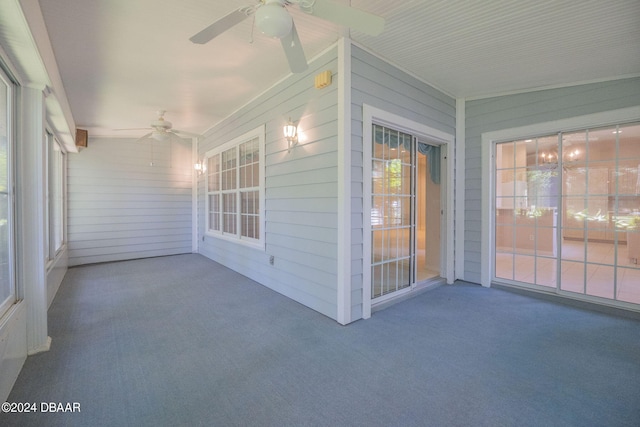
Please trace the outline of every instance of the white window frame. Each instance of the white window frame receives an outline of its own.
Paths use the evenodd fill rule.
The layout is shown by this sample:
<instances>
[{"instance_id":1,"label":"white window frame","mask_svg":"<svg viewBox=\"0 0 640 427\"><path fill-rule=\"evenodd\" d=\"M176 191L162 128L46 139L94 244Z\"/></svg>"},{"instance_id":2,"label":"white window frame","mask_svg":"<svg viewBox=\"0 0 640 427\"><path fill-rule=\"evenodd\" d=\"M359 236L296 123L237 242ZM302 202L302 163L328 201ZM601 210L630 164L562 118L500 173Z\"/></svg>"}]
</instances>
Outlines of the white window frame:
<instances>
[{"instance_id":1,"label":"white window frame","mask_svg":"<svg viewBox=\"0 0 640 427\"><path fill-rule=\"evenodd\" d=\"M57 255L62 249L65 243L65 219L66 197L66 153L63 146L51 131L47 130L47 140L46 155L47 169L46 177L47 181L46 190L47 197L46 218L46 230L47 240L46 245L48 261L53 261ZM59 206L55 204L55 197L59 198ZM54 223L57 217L60 223L56 226ZM53 214L53 210L57 208L57 216ZM59 158L55 153L56 151L60 153ZM56 237L56 230L61 234ZM59 174L56 181L55 173ZM57 145L58 150L54 149ZM57 184L57 188L53 187Z\"/></svg>"},{"instance_id":2,"label":"white window frame","mask_svg":"<svg viewBox=\"0 0 640 427\"><path fill-rule=\"evenodd\" d=\"M6 102L7 110L7 172L8 180L7 185L8 207L7 224L6 222L9 249L8 258L8 270L10 281L10 292L4 300L0 300L0 319L4 315L17 300L16 261L16 243L15 222L16 218L15 205L15 196L14 192L15 184L14 168L15 144L14 123L16 110L15 97L15 85L0 67L0 81L6 85L7 89L7 98L0 102Z\"/></svg>"},{"instance_id":3,"label":"white window frame","mask_svg":"<svg viewBox=\"0 0 640 427\"><path fill-rule=\"evenodd\" d=\"M418 138L441 144L443 159L452 159L442 162L442 170L441 193L444 198L442 206L446 215L446 234L442 236L442 254L444 266L446 283L451 285L454 280L454 202L453 198L454 178L454 148L455 136L409 119L367 104L363 104L363 139L364 143L363 164L363 192L365 196L363 200L363 212L371 212L371 151L370 146L372 138L372 127L374 123L412 134ZM363 239L363 320L371 317L372 308L371 289L371 234L372 228L370 214L364 214L363 225L364 230Z\"/></svg>"},{"instance_id":4,"label":"white window frame","mask_svg":"<svg viewBox=\"0 0 640 427\"><path fill-rule=\"evenodd\" d=\"M210 195L216 193L221 195L231 193L227 190L210 191L209 186L209 178L210 168L207 168L205 176L205 235L238 243L263 250L265 249L265 220L265 187L264 183L265 179L265 125L262 125L206 152L204 158L204 164L208 165L209 159L216 155L220 155L224 152L235 147L237 149L242 144L258 138L259 154L259 186L257 187L259 194L259 202L258 216L259 230L257 239L250 238L241 236L241 223L240 225L241 212L240 187L239 189L240 176L239 178L240 169L238 163L236 166L236 181L239 185L235 190L230 192L236 194L237 217L236 234L222 232L222 227L218 230L211 230L209 210L210 212Z\"/></svg>"}]
</instances>

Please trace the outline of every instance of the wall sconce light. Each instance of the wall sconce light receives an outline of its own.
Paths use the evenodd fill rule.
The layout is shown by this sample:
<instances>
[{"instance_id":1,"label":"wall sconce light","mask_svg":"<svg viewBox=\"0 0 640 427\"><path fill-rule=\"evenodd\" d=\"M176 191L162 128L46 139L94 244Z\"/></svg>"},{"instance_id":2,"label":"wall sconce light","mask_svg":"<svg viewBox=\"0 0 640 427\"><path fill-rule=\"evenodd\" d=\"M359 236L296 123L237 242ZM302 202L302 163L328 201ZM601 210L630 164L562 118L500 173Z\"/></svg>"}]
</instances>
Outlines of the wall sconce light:
<instances>
[{"instance_id":1,"label":"wall sconce light","mask_svg":"<svg viewBox=\"0 0 640 427\"><path fill-rule=\"evenodd\" d=\"M288 152L290 152L291 148L297 144L298 142L297 127L295 123L293 123L290 117L288 122L283 128L283 132L286 139L288 143Z\"/></svg>"},{"instance_id":2,"label":"wall sconce light","mask_svg":"<svg viewBox=\"0 0 640 427\"><path fill-rule=\"evenodd\" d=\"M206 171L206 164L204 158L202 161L198 161L198 162L194 164L194 168L198 175L204 174Z\"/></svg>"}]
</instances>

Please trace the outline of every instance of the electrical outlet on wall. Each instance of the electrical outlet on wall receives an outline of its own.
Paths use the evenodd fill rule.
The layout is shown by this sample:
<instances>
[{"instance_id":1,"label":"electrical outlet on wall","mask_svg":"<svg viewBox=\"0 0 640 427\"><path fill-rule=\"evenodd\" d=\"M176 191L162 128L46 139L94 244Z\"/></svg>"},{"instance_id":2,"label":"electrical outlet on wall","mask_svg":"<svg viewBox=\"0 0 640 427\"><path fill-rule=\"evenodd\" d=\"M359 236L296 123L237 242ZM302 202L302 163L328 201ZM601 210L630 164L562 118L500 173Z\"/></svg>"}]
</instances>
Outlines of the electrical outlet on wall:
<instances>
[{"instance_id":1,"label":"electrical outlet on wall","mask_svg":"<svg viewBox=\"0 0 640 427\"><path fill-rule=\"evenodd\" d=\"M275 259L273 255L272 254L269 258L269 263L270 265L274 265L274 263Z\"/></svg>"}]
</instances>

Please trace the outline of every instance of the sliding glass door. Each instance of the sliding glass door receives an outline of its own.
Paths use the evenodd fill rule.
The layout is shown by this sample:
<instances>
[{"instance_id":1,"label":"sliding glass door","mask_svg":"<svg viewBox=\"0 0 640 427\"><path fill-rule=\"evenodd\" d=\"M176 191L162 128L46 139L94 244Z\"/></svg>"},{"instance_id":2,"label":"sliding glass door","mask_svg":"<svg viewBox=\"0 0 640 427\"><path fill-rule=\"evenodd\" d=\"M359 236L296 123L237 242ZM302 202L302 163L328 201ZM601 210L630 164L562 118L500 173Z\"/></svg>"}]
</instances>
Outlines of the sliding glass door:
<instances>
[{"instance_id":1,"label":"sliding glass door","mask_svg":"<svg viewBox=\"0 0 640 427\"><path fill-rule=\"evenodd\" d=\"M414 218L414 166L413 139L411 135L374 124L372 148L372 209L371 213L372 231L372 299L410 287L413 282L412 270L414 263L413 242Z\"/></svg>"},{"instance_id":2,"label":"sliding glass door","mask_svg":"<svg viewBox=\"0 0 640 427\"><path fill-rule=\"evenodd\" d=\"M418 140L415 136L387 127L374 124L373 129L371 168L371 259L371 299L381 301L387 297L411 288L418 283L441 276L441 247L442 211L440 181L440 148Z\"/></svg>"},{"instance_id":3,"label":"sliding glass door","mask_svg":"<svg viewBox=\"0 0 640 427\"><path fill-rule=\"evenodd\" d=\"M640 305L640 172L640 123L594 129L588 129L528 139L498 143L495 148L494 228L495 280L528 286L550 288L559 293L576 294Z\"/></svg>"}]
</instances>

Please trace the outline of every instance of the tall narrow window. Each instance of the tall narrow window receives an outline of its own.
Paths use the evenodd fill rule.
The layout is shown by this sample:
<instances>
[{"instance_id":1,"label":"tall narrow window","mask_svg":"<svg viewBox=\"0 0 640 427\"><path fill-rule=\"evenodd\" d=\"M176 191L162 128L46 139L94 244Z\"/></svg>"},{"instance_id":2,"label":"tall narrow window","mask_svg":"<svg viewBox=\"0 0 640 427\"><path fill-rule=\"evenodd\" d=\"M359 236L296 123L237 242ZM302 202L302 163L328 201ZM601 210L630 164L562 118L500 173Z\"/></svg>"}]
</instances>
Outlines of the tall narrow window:
<instances>
[{"instance_id":1,"label":"tall narrow window","mask_svg":"<svg viewBox=\"0 0 640 427\"><path fill-rule=\"evenodd\" d=\"M12 163L13 159L12 152L12 116L13 104L12 100L13 88L5 74L0 69L0 318L15 301L14 254L13 211L12 190Z\"/></svg>"},{"instance_id":2,"label":"tall narrow window","mask_svg":"<svg viewBox=\"0 0 640 427\"><path fill-rule=\"evenodd\" d=\"M208 235L240 241L254 245L263 245L262 233L264 229L262 225L264 198L263 173L264 165L264 127L261 127L206 153L207 165L207 178L206 182L207 202L207 222L206 229Z\"/></svg>"},{"instance_id":3,"label":"tall narrow window","mask_svg":"<svg viewBox=\"0 0 640 427\"><path fill-rule=\"evenodd\" d=\"M65 172L65 155L60 144L53 135L48 134L48 203L49 253L48 255L49 259L54 259L57 253L62 247L64 239Z\"/></svg>"}]
</instances>

